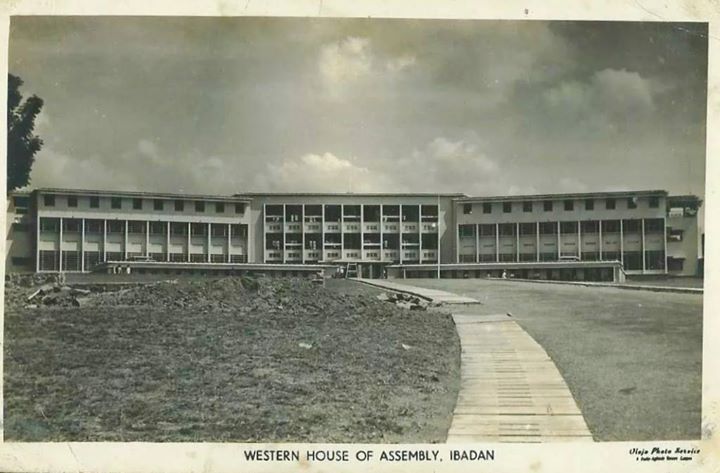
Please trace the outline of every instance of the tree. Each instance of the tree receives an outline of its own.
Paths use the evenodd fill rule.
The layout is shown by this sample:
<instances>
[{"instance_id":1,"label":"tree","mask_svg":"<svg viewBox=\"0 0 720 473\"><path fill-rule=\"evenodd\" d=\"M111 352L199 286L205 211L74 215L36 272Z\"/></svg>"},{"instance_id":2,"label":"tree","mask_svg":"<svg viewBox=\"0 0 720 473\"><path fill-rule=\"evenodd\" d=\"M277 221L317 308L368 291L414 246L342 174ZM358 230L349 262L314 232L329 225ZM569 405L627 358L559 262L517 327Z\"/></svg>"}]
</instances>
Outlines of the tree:
<instances>
[{"instance_id":1,"label":"tree","mask_svg":"<svg viewBox=\"0 0 720 473\"><path fill-rule=\"evenodd\" d=\"M30 172L35 159L35 154L41 149L43 142L39 137L33 134L36 118L43 107L43 100L35 95L28 98L22 103L23 98L19 90L24 81L18 77L8 73L7 146L7 192L26 186L30 181Z\"/></svg>"}]
</instances>

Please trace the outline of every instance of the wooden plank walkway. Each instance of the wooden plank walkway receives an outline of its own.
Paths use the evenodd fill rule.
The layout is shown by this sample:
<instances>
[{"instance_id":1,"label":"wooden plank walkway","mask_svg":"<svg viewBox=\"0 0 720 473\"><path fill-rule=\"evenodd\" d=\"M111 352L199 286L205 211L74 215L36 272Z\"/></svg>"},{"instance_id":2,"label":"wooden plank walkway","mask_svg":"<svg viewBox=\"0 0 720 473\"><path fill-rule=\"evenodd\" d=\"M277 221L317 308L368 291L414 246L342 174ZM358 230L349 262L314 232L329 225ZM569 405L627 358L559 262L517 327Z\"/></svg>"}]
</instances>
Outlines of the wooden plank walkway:
<instances>
[{"instance_id":1,"label":"wooden plank walkway","mask_svg":"<svg viewBox=\"0 0 720 473\"><path fill-rule=\"evenodd\" d=\"M461 387L448 436L447 443L489 442L524 442L589 441L593 440L583 417L556 366L541 346L510 318L505 315L490 316L453 314L461 344Z\"/></svg>"}]
</instances>

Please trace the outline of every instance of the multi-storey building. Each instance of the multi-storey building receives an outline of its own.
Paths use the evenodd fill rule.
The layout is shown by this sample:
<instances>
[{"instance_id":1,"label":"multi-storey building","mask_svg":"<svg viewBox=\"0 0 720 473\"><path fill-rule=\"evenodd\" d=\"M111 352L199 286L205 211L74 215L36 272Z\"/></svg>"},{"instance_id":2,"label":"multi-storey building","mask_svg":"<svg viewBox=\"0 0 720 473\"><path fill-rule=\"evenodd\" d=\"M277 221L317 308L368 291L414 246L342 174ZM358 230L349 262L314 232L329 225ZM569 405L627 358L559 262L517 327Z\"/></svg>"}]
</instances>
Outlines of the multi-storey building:
<instances>
[{"instance_id":1,"label":"multi-storey building","mask_svg":"<svg viewBox=\"0 0 720 473\"><path fill-rule=\"evenodd\" d=\"M562 279L619 279L620 273L696 275L698 250L697 210L702 202L695 196L670 196L664 191L611 192L517 196L469 197L463 194L243 193L231 197L151 193L40 189L26 193L11 193L8 204L8 232L6 238L6 271L89 271L118 262L144 269L171 268L275 269L323 267L357 264L360 276L478 277L509 272L511 276Z\"/></svg>"},{"instance_id":2,"label":"multi-storey building","mask_svg":"<svg viewBox=\"0 0 720 473\"><path fill-rule=\"evenodd\" d=\"M61 189L40 189L26 194L16 193L9 200L9 241L6 262L6 270L58 271L63 272L89 271L101 262L154 260L158 262L247 263L249 245L247 198L131 192L89 191Z\"/></svg>"}]
</instances>

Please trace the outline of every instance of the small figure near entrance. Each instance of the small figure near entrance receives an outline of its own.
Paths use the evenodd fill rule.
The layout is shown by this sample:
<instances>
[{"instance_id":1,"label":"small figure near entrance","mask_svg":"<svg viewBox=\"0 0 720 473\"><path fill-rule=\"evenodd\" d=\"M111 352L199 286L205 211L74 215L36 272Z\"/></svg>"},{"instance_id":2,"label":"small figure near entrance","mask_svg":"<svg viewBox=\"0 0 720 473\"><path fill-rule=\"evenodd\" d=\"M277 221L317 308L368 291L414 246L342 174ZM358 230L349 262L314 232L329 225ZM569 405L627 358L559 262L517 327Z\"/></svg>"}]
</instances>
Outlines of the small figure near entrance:
<instances>
[{"instance_id":1,"label":"small figure near entrance","mask_svg":"<svg viewBox=\"0 0 720 473\"><path fill-rule=\"evenodd\" d=\"M507 276L507 271L505 270L503 270L502 275L502 279L507 279L508 275Z\"/></svg>"}]
</instances>

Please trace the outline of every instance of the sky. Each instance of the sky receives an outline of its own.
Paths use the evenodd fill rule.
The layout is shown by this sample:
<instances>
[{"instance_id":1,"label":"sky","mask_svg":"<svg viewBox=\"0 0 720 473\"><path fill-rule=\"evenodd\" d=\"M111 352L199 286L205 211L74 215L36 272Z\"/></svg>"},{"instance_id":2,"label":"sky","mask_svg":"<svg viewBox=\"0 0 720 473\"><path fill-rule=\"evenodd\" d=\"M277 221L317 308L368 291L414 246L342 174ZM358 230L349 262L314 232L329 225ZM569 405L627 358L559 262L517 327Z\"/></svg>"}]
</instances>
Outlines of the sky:
<instances>
[{"instance_id":1,"label":"sky","mask_svg":"<svg viewBox=\"0 0 720 473\"><path fill-rule=\"evenodd\" d=\"M704 196L707 68L706 24L599 22L265 18L98 17L12 17L10 30L9 71L24 80L23 95L38 94L46 103L35 127L44 142L31 175L31 186L224 194L243 192L459 192L476 196L649 189Z\"/></svg>"}]
</instances>

